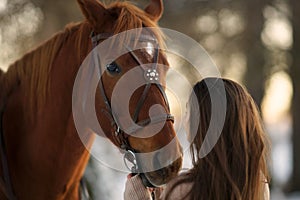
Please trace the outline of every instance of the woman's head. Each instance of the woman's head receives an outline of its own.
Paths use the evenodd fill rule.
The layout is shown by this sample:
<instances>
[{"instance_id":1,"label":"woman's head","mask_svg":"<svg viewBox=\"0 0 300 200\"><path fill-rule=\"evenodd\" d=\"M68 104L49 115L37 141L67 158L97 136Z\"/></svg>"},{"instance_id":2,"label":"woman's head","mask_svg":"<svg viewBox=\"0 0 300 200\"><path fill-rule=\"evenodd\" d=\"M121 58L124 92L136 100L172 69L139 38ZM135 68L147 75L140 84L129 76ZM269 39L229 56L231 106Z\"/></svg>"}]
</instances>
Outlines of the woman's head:
<instances>
[{"instance_id":1,"label":"woman's head","mask_svg":"<svg viewBox=\"0 0 300 200\"><path fill-rule=\"evenodd\" d=\"M194 127L193 120L199 118L199 123L196 129L192 127L188 130L195 130L196 134L192 141L191 150L192 158L194 167L192 171L194 183L194 188L192 192L193 199L239 199L248 200L259 199L262 193L263 186L266 180L263 176L267 176L266 156L268 150L266 137L263 129L261 119L256 105L251 97L244 87L233 81L227 79L213 78L206 78L194 86L193 90L196 98L190 98L189 104L189 125ZM226 104L221 104L215 105L220 112L225 109L226 114L223 128L217 142L207 156L203 157L200 150L211 123L212 110L211 91L220 96L222 100L224 92L220 91L220 87L209 84L209 88L207 83L216 83L219 81L223 81L226 97ZM194 110L197 103L198 110ZM214 112L216 112L216 108L214 108ZM219 98L215 95L214 98Z\"/></svg>"}]
</instances>

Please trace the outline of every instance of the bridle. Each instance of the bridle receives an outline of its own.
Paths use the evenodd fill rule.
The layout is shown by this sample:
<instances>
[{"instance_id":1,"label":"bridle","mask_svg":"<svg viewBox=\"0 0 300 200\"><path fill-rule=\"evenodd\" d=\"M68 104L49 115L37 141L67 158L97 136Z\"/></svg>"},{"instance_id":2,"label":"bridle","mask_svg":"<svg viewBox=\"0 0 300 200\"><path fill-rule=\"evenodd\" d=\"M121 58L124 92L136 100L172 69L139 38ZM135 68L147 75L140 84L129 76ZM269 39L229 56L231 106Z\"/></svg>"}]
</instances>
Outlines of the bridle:
<instances>
[{"instance_id":1,"label":"bridle","mask_svg":"<svg viewBox=\"0 0 300 200\"><path fill-rule=\"evenodd\" d=\"M150 42L155 43L154 52L152 68L144 69L143 64L138 57L129 46L124 45L128 52L135 61L143 71L147 82L144 87L142 94L137 104L134 112L132 118L135 123L140 126L143 127L150 123L156 123L164 121L170 121L174 124L174 117L170 113L170 109L166 94L161 84L158 82L159 76L157 69L157 65L159 54L158 43L154 37L150 35L141 34L138 38L133 38L134 40ZM99 67L100 74L100 78L99 85L100 93L105 104L106 109L104 111L107 115L113 130L112 133L114 142L124 151L124 162L127 168L133 173L139 173L145 186L150 187L155 187L148 180L144 174L140 172L139 165L139 161L136 156L137 151L130 146L128 139L130 133L122 129L118 122L118 118L117 117L112 110L111 103L108 98L105 92L104 85L101 77L102 73L99 54L94 50L92 56L94 65ZM164 100L165 104L167 108L167 113L164 115L160 115L150 118L144 120L138 121L138 117L145 102L149 90L152 85L156 86L160 92ZM91 34L91 38L93 49L97 47L98 44L112 36L114 34L105 33L95 34L93 31ZM128 128L127 130L131 131L131 133L137 131L135 128ZM128 160L133 166L130 168L125 160Z\"/></svg>"}]
</instances>

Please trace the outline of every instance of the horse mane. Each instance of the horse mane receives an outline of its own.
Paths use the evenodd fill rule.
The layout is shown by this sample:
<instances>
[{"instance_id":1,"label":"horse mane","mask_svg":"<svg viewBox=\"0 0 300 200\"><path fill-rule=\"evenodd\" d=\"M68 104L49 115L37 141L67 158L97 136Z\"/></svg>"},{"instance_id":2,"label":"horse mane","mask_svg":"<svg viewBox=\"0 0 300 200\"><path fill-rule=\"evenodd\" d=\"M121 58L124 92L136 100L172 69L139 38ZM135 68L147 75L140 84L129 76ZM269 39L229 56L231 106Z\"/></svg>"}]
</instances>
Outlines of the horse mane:
<instances>
[{"instance_id":1,"label":"horse mane","mask_svg":"<svg viewBox=\"0 0 300 200\"><path fill-rule=\"evenodd\" d=\"M65 41L69 36L80 28L82 23L75 24L68 24L63 31L58 32L52 37L31 51L27 53L22 57L10 66L7 72L0 76L1 93L1 97L2 103L8 97L15 87L22 83L25 88L25 95L29 98L30 108L34 110L35 106L37 111L41 106L43 106L46 99L51 77L49 75L53 65L53 63Z\"/></svg>"},{"instance_id":2,"label":"horse mane","mask_svg":"<svg viewBox=\"0 0 300 200\"><path fill-rule=\"evenodd\" d=\"M51 80L50 72L54 61L67 38L74 33L78 34L78 40L74 48L78 49L78 61L82 54L83 49L88 51L88 43L85 44L81 42L82 37L88 37L91 31L91 26L86 21L82 22L76 23L66 25L65 29L57 33L51 38L40 45L35 49L26 54L10 66L7 72L2 75L0 71L0 107L5 100L19 83L25 84L25 94L28 98L29 103L28 107L32 110L38 111L45 103ZM157 27L157 25L149 16L146 12L138 8L130 2L125 2L117 1L107 6L107 8L112 14L116 14L118 19L117 20L114 27L114 34L124 31L137 28L148 27ZM159 42L160 45L163 45L163 34L156 28L153 33Z\"/></svg>"}]
</instances>

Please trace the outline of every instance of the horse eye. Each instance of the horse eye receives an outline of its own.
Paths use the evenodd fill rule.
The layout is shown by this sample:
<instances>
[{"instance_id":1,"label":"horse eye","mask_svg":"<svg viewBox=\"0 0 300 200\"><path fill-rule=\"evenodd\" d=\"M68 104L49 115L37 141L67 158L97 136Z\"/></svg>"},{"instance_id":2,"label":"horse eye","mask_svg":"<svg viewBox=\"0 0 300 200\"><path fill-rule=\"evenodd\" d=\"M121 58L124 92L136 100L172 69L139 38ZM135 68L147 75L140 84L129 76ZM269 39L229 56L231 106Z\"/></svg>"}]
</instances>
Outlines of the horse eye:
<instances>
[{"instance_id":1,"label":"horse eye","mask_svg":"<svg viewBox=\"0 0 300 200\"><path fill-rule=\"evenodd\" d=\"M117 63L116 62L112 62L112 63L106 65L106 69L111 73L119 73L120 71L120 69Z\"/></svg>"}]
</instances>

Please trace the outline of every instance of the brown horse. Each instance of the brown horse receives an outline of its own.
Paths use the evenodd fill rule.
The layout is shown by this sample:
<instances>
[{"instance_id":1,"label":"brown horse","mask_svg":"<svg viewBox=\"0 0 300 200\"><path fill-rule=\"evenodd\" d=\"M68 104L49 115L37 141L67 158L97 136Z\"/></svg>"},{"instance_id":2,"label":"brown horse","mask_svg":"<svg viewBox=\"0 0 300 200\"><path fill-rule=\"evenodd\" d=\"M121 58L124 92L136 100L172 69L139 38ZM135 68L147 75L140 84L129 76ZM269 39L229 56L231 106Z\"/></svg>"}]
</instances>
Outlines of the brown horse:
<instances>
[{"instance_id":1,"label":"brown horse","mask_svg":"<svg viewBox=\"0 0 300 200\"><path fill-rule=\"evenodd\" d=\"M8 71L0 74L0 105L2 122L3 143L1 147L4 151L7 160L8 172L12 184L5 182L4 166L0 163L0 199L8 199L12 195L20 200L49 199L80 199L80 181L90 156L89 152L82 143L76 130L72 110L72 91L76 75L82 62L91 51L93 47L90 38L90 34L108 33L115 34L131 29L145 27L157 27L156 23L162 15L163 9L162 0L152 0L144 11L127 2L116 2L106 6L95 0L77 0L86 19L82 22L66 26L65 30L56 34L50 39L11 65ZM167 166L155 171L146 173L149 181L157 185L164 184L176 175L181 168L182 152L173 127L172 120L167 120L161 130L156 135L146 138L135 137L122 133L131 149L137 152L150 152L159 149L168 144L175 138L176 144L170 152L171 157L176 154L178 158ZM130 52L118 58L115 62L121 69L121 73L112 76L107 70L102 74L103 87L109 101L111 100L113 87L123 74L138 64ZM137 121L142 121L149 118L149 110L153 104L161 104L168 113L166 100L159 89L155 84L151 84L144 99L137 117ZM95 101L98 120L105 134L115 145L120 146L113 133L111 125L111 119L101 110L108 110L98 89L94 100ZM133 117L138 103L144 92L144 87L140 87L132 95L129 106L130 113ZM138 56L143 63L149 62L147 57L142 50L135 50L134 54ZM163 53L159 50L157 63L169 65ZM162 35L158 32L153 34L161 41ZM159 69L165 77L166 69ZM88 138L92 144L94 138Z\"/></svg>"}]
</instances>

